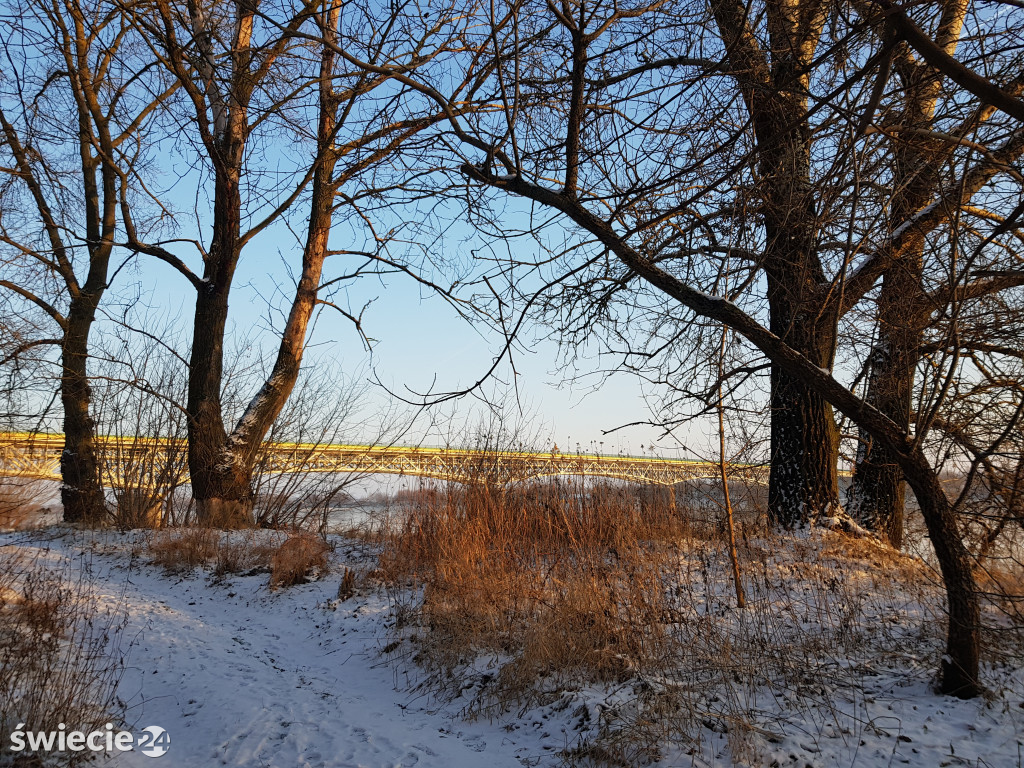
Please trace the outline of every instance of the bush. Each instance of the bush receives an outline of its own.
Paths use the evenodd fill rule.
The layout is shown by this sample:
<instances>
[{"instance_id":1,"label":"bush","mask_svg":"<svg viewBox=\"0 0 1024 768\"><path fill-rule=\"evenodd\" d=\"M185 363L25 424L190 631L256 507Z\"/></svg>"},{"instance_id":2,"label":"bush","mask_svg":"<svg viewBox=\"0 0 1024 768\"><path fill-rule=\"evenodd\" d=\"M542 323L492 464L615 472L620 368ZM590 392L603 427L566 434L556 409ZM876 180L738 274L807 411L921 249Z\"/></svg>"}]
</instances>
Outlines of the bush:
<instances>
[{"instance_id":1,"label":"bush","mask_svg":"<svg viewBox=\"0 0 1024 768\"><path fill-rule=\"evenodd\" d=\"M109 657L108 647L116 646L116 637L125 627L124 615L116 609L100 610L84 576L88 569L76 561L58 561L56 569L36 556L40 552L21 545L0 547L0 744L8 745L12 731L56 731L59 723L65 723L68 730L93 731L112 718L116 688L124 667L121 661ZM86 760L87 753L54 753L44 756L25 756L25 765L69 765Z\"/></svg>"},{"instance_id":2,"label":"bush","mask_svg":"<svg viewBox=\"0 0 1024 768\"><path fill-rule=\"evenodd\" d=\"M151 538L148 548L154 563L159 565L169 572L176 573L188 572L198 566L207 564L218 554L219 532L210 528L195 527L159 532Z\"/></svg>"},{"instance_id":3,"label":"bush","mask_svg":"<svg viewBox=\"0 0 1024 768\"><path fill-rule=\"evenodd\" d=\"M0 476L0 529L15 530L26 527L33 516L40 509L35 500L38 490L38 483L30 479L16 476Z\"/></svg>"},{"instance_id":4,"label":"bush","mask_svg":"<svg viewBox=\"0 0 1024 768\"><path fill-rule=\"evenodd\" d=\"M237 531L224 534L217 548L215 570L217 576L233 573L269 572L271 560L276 550L276 543L269 539L267 532Z\"/></svg>"},{"instance_id":5,"label":"bush","mask_svg":"<svg viewBox=\"0 0 1024 768\"><path fill-rule=\"evenodd\" d=\"M270 583L272 587L290 586L307 582L312 578L319 578L327 569L329 547L325 541L309 533L296 533L291 536L280 546L271 559L271 576Z\"/></svg>"}]
</instances>

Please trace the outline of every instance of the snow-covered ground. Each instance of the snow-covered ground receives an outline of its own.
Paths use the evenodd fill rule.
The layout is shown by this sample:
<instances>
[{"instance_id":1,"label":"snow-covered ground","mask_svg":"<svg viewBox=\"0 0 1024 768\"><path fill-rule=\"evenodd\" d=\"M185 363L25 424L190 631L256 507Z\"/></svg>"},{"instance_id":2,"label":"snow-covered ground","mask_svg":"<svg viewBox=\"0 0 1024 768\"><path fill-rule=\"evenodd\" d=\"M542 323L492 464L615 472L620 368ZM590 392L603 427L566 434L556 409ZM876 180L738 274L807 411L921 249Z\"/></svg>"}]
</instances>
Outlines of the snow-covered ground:
<instances>
[{"instance_id":1,"label":"snow-covered ground","mask_svg":"<svg viewBox=\"0 0 1024 768\"><path fill-rule=\"evenodd\" d=\"M171 576L147 560L140 533L87 532L56 528L0 534L0 546L49 549L51 554L74 558L89 552L90 583L98 598L112 606L124 601L130 616L120 643L127 664L119 689L125 723L136 732L152 724L166 729L172 741L168 753L158 760L130 751L108 763L118 768L218 766L331 767L435 766L439 768L561 765L561 752L583 742L599 722L624 709L643 680L608 686L581 686L520 710L468 721L460 715L474 702L473 680L485 686L492 660L480 659L465 691L440 701L424 687L409 642L395 640L395 602L383 587L368 587L343 602L335 597L345 567L362 573L374 567L374 554L368 545L334 536L331 573L314 583L271 591L266 572L216 578L209 569ZM849 664L862 669L855 687L820 678L801 692L764 690L747 703L759 717L743 725L720 713L706 712L691 741L661 745L661 765L862 766L1024 766L1024 675L1018 663L985 669L992 694L969 702L936 695L930 690L930 659L915 664L913 647L907 654L864 674L865 659L851 658Z\"/></svg>"}]
</instances>

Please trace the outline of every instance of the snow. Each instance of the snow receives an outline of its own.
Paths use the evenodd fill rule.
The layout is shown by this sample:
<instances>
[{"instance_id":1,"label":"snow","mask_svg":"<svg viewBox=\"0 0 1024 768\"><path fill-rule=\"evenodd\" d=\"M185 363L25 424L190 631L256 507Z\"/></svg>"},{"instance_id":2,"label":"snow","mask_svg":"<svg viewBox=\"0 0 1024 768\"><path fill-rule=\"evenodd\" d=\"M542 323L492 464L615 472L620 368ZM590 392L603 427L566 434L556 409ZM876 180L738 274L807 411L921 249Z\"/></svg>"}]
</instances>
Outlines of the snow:
<instances>
[{"instance_id":1,"label":"snow","mask_svg":"<svg viewBox=\"0 0 1024 768\"><path fill-rule=\"evenodd\" d=\"M432 695L414 659L415 645L395 630L396 607L416 595L407 589L402 600L393 600L396 588L367 587L343 602L335 597L345 567L364 573L375 566L375 551L363 542L333 536L332 572L319 582L271 591L266 572L216 578L209 569L175 576L146 561L142 533L88 532L53 526L36 532L0 533L0 543L91 562L91 588L102 602L127 605L130 622L119 644L128 664L119 689L126 723L135 731L154 724L168 730L172 744L163 764L177 766L279 766L283 767L416 766L444 768L560 765L559 751L581 744L599 725L626 716L639 691L674 684L653 676L614 683L570 686L507 713L495 708L474 719L464 719L465 712L480 712L479 697L501 660L486 656L470 661L455 691L445 699ZM737 685L729 695L742 698L750 718L739 723L725 703L709 689L693 741L662 744L659 765L868 766L1020 766L1024 749L1024 676L1019 663L985 667L989 695L968 702L937 695L930 688L935 656L908 640L905 651L881 660L853 649L848 658L832 659L833 673L808 680L802 688L773 687L771 682ZM113 768L153 768L152 759L129 751L105 763ZM910 595L890 619L880 615L879 622L900 621L900 615L917 609ZM809 562L785 567L813 569L821 563Z\"/></svg>"},{"instance_id":2,"label":"snow","mask_svg":"<svg viewBox=\"0 0 1024 768\"><path fill-rule=\"evenodd\" d=\"M536 740L511 737L494 724L466 722L433 706L427 696L407 690L402 675L383 653L393 615L385 593L363 594L342 603L335 599L340 577L271 592L266 573L217 579L203 570L186 577L166 575L161 568L130 558L139 535L70 533L44 544L69 554L81 549L93 549L93 589L104 601L116 601L124 591L131 619L124 636L133 639L119 691L132 731L159 724L171 735L170 764L184 766L453 766L519 766L519 755L536 751ZM335 571L370 566L364 548L343 544L335 554ZM107 763L118 768L153 768L152 758L129 751ZM0 535L0 546L13 539L27 549L26 533Z\"/></svg>"},{"instance_id":3,"label":"snow","mask_svg":"<svg viewBox=\"0 0 1024 768\"><path fill-rule=\"evenodd\" d=\"M379 593L340 603L332 599L337 590L337 578L271 593L265 574L212 582L206 575L176 580L147 568L131 575L128 598L138 641L120 689L131 720L141 726L157 723L171 733L176 765L279 766L476 766L495 737L494 728L459 723L431 711L421 697L411 699L382 652L391 615L387 599ZM517 765L513 745L506 740L492 747L487 760L496 765ZM152 768L148 757L128 752L115 765ZM361 558L341 557L355 565Z\"/></svg>"}]
</instances>

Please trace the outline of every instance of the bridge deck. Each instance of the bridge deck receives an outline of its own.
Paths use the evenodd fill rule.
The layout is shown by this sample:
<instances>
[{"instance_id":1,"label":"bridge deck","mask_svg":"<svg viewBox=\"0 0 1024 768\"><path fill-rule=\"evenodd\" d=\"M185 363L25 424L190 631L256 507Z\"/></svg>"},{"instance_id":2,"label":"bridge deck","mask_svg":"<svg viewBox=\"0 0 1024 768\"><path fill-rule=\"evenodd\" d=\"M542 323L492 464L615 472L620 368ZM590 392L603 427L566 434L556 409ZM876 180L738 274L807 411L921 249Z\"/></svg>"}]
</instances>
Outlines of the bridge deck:
<instances>
[{"instance_id":1,"label":"bridge deck","mask_svg":"<svg viewBox=\"0 0 1024 768\"><path fill-rule=\"evenodd\" d=\"M541 477L565 475L607 477L642 483L670 485L692 479L718 477L718 464L656 457L612 456L515 451L495 452L456 448L269 443L264 448L264 471L285 473L294 472L390 474L435 478L460 482L506 483ZM142 471L152 473L154 465L171 469L179 484L187 483L186 444L181 440L107 436L96 438L108 482L116 487ZM0 433L0 474L60 480L59 462L64 445L63 435ZM729 473L763 482L767 469L757 465L732 465Z\"/></svg>"}]
</instances>

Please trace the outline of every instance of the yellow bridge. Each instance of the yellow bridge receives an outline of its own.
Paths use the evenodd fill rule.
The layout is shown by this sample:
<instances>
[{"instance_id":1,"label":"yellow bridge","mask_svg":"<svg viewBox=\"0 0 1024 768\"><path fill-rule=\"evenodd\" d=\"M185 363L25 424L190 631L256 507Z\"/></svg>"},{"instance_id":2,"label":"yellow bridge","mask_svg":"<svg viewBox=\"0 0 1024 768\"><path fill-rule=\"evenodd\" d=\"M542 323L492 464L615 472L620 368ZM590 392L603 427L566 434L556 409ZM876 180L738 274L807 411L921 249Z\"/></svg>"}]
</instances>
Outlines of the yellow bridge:
<instances>
[{"instance_id":1,"label":"yellow bridge","mask_svg":"<svg viewBox=\"0 0 1024 768\"><path fill-rule=\"evenodd\" d=\"M715 463L659 458L511 451L496 451L419 447L297 444L289 443L266 443L260 458L261 471L273 473L339 473L384 474L425 477L464 483L502 484L553 476L581 476L613 478L638 483L670 486L689 480L718 477L719 467ZM112 487L130 485L180 485L188 482L185 441L134 437L98 437L97 441L106 482ZM0 476L60 480L60 457L65 443L62 435L0 433ZM729 466L729 476L761 482L767 478L767 467L735 464Z\"/></svg>"}]
</instances>

